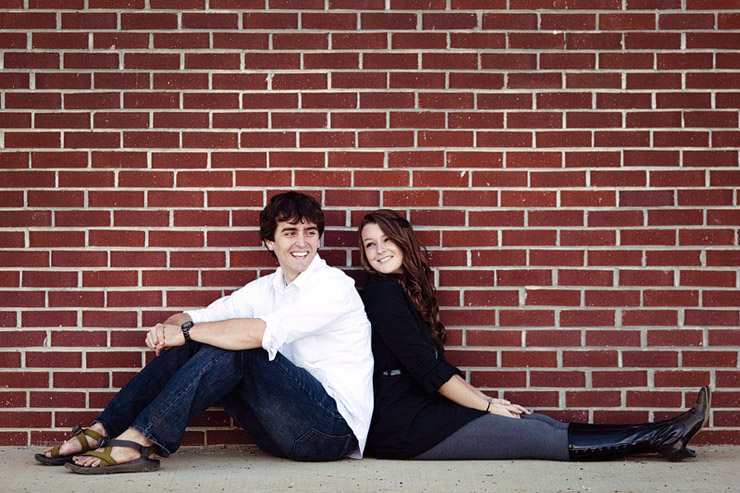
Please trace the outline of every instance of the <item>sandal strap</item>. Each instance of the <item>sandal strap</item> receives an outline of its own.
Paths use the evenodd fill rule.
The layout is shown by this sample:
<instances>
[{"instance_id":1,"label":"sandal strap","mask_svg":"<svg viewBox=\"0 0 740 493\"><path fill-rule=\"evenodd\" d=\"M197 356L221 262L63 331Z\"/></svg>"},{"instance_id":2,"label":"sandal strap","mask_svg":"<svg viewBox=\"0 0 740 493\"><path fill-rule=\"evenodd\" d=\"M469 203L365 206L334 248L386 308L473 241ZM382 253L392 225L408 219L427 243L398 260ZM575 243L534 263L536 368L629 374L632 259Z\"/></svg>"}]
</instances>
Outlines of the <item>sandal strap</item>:
<instances>
[{"instance_id":1,"label":"sandal strap","mask_svg":"<svg viewBox=\"0 0 740 493\"><path fill-rule=\"evenodd\" d=\"M112 447L105 447L104 452L100 452L96 450L91 450L81 455L85 456L94 457L101 460L100 466L103 467L117 465L117 461L111 456Z\"/></svg>"},{"instance_id":2,"label":"sandal strap","mask_svg":"<svg viewBox=\"0 0 740 493\"><path fill-rule=\"evenodd\" d=\"M61 444L54 444L51 450L51 458L54 459L61 457L59 452L61 447Z\"/></svg>"},{"instance_id":3,"label":"sandal strap","mask_svg":"<svg viewBox=\"0 0 740 493\"><path fill-rule=\"evenodd\" d=\"M99 442L104 437L94 430L90 429L82 428L78 423L72 430L81 444L83 453L89 451L91 448L89 443L86 437L89 437Z\"/></svg>"},{"instance_id":4,"label":"sandal strap","mask_svg":"<svg viewBox=\"0 0 740 493\"><path fill-rule=\"evenodd\" d=\"M131 448L138 451L141 455L141 457L148 458L151 453L156 450L156 445L152 446L144 446L134 441L115 439L111 439L107 437L103 437L98 444L99 447L104 447L107 449L111 447L122 447Z\"/></svg>"}]
</instances>

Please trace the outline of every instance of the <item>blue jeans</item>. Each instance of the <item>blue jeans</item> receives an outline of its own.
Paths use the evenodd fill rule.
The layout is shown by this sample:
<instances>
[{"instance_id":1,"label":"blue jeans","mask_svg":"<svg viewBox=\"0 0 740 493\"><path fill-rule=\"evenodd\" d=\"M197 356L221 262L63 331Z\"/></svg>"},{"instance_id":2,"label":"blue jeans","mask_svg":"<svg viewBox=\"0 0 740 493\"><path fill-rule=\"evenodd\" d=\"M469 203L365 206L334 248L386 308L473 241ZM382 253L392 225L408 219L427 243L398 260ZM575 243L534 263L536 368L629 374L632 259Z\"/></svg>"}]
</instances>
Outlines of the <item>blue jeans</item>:
<instances>
[{"instance_id":1,"label":"blue jeans","mask_svg":"<svg viewBox=\"0 0 740 493\"><path fill-rule=\"evenodd\" d=\"M187 424L216 402L220 402L239 425L246 429L260 448L275 455L302 461L326 461L343 459L358 444L352 431L338 411L335 402L314 377L279 353L273 361L268 361L268 354L262 348L240 351L230 351L195 342L172 348L155 358L119 391L96 420L105 428L108 435L114 437L133 427L160 447L159 453L165 457L177 450L181 444Z\"/></svg>"}]
</instances>

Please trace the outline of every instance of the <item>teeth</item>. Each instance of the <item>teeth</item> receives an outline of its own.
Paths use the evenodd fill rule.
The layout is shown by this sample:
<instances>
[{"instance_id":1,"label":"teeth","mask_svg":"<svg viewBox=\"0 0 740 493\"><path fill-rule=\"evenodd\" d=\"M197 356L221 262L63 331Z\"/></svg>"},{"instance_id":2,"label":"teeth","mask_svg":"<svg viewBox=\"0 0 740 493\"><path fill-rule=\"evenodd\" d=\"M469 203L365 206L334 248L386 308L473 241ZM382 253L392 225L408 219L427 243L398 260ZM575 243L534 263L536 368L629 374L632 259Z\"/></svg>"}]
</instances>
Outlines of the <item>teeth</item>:
<instances>
[{"instance_id":1,"label":"teeth","mask_svg":"<svg viewBox=\"0 0 740 493\"><path fill-rule=\"evenodd\" d=\"M292 256L297 257L303 258L307 256L309 254L306 252L295 252L291 254Z\"/></svg>"}]
</instances>

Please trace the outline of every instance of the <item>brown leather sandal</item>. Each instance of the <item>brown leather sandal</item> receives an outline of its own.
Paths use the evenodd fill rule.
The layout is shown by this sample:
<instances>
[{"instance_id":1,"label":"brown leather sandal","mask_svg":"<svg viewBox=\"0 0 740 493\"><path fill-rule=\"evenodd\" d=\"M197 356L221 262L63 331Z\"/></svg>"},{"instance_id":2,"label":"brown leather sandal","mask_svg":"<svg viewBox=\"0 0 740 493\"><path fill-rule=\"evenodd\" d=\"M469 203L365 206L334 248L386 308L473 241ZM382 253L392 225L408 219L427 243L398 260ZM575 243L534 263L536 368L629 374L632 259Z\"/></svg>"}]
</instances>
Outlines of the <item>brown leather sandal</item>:
<instances>
[{"instance_id":1,"label":"brown leather sandal","mask_svg":"<svg viewBox=\"0 0 740 493\"><path fill-rule=\"evenodd\" d=\"M51 453L51 457L47 457L44 453L38 453L34 455L35 460L44 465L56 466L60 466L72 461L72 459L75 455L79 455L98 447L91 447L86 437L91 438L99 443L104 437L100 434L92 429L82 428L80 424L72 428L72 433L76 435L82 447L82 451L73 453L70 455L62 456L59 452L62 444L57 444L52 447Z\"/></svg>"},{"instance_id":2,"label":"brown leather sandal","mask_svg":"<svg viewBox=\"0 0 740 493\"><path fill-rule=\"evenodd\" d=\"M106 437L99 442L99 446L104 448L103 452L92 450L80 455L96 457L101 460L100 465L96 467L92 467L80 466L71 462L66 464L66 468L76 473L88 475L108 474L130 472L148 472L160 470L160 461L148 457L158 449L156 445L148 446L144 446L136 442L125 440L109 439ZM134 449L140 451L141 457L137 459L124 463L120 464L111 456L111 451L113 447L125 447Z\"/></svg>"}]
</instances>

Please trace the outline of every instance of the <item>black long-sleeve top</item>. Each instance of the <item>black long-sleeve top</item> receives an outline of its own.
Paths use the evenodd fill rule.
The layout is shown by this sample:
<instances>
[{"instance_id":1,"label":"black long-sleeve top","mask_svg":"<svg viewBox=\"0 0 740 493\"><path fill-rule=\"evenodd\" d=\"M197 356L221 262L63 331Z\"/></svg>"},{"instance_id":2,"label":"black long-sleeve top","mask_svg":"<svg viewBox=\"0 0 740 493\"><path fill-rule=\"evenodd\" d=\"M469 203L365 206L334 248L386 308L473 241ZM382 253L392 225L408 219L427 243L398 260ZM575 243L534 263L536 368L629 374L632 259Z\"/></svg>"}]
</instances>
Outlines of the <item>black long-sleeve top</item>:
<instances>
[{"instance_id":1,"label":"black long-sleeve top","mask_svg":"<svg viewBox=\"0 0 740 493\"><path fill-rule=\"evenodd\" d=\"M370 280L362 295L368 317L372 326L372 348L375 361L374 387L375 405L367 443L367 453L380 458L412 458L433 447L467 423L485 414L485 412L458 405L436 391L455 374L461 374L457 368L446 361L443 348L434 343L430 332L410 298L394 276L371 275Z\"/></svg>"}]
</instances>

